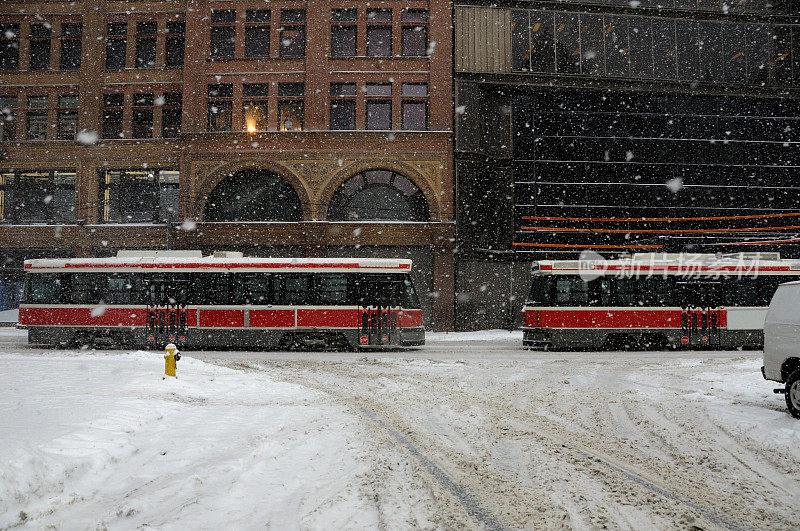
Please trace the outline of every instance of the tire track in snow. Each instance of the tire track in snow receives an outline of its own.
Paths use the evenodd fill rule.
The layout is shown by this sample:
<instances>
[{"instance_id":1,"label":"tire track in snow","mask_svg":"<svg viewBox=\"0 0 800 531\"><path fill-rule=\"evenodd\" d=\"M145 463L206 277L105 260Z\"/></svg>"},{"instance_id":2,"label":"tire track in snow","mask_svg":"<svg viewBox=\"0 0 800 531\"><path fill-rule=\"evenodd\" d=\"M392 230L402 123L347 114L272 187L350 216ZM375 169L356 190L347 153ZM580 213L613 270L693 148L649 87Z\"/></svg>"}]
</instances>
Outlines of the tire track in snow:
<instances>
[{"instance_id":1,"label":"tire track in snow","mask_svg":"<svg viewBox=\"0 0 800 531\"><path fill-rule=\"evenodd\" d=\"M478 499L473 496L464 488L458 484L443 470L414 446L412 442L382 420L372 411L366 408L361 408L361 412L386 431L414 457L442 487L457 499L467 513L483 525L488 530L502 530L507 529L499 520L482 507Z\"/></svg>"}]
</instances>

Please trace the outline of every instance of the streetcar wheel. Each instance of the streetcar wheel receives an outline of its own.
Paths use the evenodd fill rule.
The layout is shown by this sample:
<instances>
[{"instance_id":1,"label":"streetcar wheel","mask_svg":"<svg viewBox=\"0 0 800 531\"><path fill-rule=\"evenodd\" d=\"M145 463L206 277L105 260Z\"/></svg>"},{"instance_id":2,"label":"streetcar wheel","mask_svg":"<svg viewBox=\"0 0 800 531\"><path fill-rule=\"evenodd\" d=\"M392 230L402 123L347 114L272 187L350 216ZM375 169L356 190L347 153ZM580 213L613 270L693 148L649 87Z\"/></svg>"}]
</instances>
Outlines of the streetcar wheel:
<instances>
[{"instance_id":1,"label":"streetcar wheel","mask_svg":"<svg viewBox=\"0 0 800 531\"><path fill-rule=\"evenodd\" d=\"M786 382L785 397L787 408L793 417L800 419L800 368L791 373Z\"/></svg>"}]
</instances>

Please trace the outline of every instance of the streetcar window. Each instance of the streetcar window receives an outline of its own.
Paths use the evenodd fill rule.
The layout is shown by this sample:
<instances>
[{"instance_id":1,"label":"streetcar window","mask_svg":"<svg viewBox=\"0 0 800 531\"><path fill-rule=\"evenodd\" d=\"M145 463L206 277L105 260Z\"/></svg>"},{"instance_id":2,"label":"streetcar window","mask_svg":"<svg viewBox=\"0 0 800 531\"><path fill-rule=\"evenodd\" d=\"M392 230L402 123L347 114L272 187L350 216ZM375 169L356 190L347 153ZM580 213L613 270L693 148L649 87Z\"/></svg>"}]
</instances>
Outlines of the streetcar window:
<instances>
[{"instance_id":1,"label":"streetcar window","mask_svg":"<svg viewBox=\"0 0 800 531\"><path fill-rule=\"evenodd\" d=\"M348 278L343 274L321 274L315 276L315 285L316 303L322 305L342 305L347 304L347 296Z\"/></svg>"},{"instance_id":2,"label":"streetcar window","mask_svg":"<svg viewBox=\"0 0 800 531\"><path fill-rule=\"evenodd\" d=\"M588 286L586 282L578 278L567 278L556 280L556 303L559 305L586 305L588 301Z\"/></svg>"},{"instance_id":3,"label":"streetcar window","mask_svg":"<svg viewBox=\"0 0 800 531\"><path fill-rule=\"evenodd\" d=\"M539 275L533 275L527 303L533 305L547 306L552 304L552 278L550 277Z\"/></svg>"},{"instance_id":4,"label":"streetcar window","mask_svg":"<svg viewBox=\"0 0 800 531\"><path fill-rule=\"evenodd\" d=\"M87 273L76 273L71 276L71 286L72 302L79 304L96 304L102 302L105 296L105 290L107 283L107 275L103 274Z\"/></svg>"},{"instance_id":5,"label":"streetcar window","mask_svg":"<svg viewBox=\"0 0 800 531\"><path fill-rule=\"evenodd\" d=\"M672 286L671 279L667 278L650 277L640 280L639 290L641 302L644 306L658 307L661 306L671 306L674 304L672 294L673 291Z\"/></svg>"},{"instance_id":6,"label":"streetcar window","mask_svg":"<svg viewBox=\"0 0 800 531\"><path fill-rule=\"evenodd\" d=\"M406 275L404 279L404 294L403 299L401 305L405 308L412 308L416 309L421 307L417 293L409 275Z\"/></svg>"},{"instance_id":7,"label":"streetcar window","mask_svg":"<svg viewBox=\"0 0 800 531\"><path fill-rule=\"evenodd\" d=\"M270 279L271 275L260 273L235 275L238 279L237 286L237 295L235 298L236 302L242 304L249 304L262 305L271 304L270 293Z\"/></svg>"},{"instance_id":8,"label":"streetcar window","mask_svg":"<svg viewBox=\"0 0 800 531\"><path fill-rule=\"evenodd\" d=\"M48 303L59 302L60 296L60 280L57 274L29 274L28 278L26 294L26 303Z\"/></svg>"},{"instance_id":9,"label":"streetcar window","mask_svg":"<svg viewBox=\"0 0 800 531\"><path fill-rule=\"evenodd\" d=\"M222 273L211 273L198 275L198 282L194 283L197 290L198 304L211 305L226 305L233 304L232 297L232 289L230 275Z\"/></svg>"},{"instance_id":10,"label":"streetcar window","mask_svg":"<svg viewBox=\"0 0 800 531\"><path fill-rule=\"evenodd\" d=\"M142 299L142 292L141 277L137 275L117 275L108 275L107 296L107 302L110 304L140 304Z\"/></svg>"},{"instance_id":11,"label":"streetcar window","mask_svg":"<svg viewBox=\"0 0 800 531\"><path fill-rule=\"evenodd\" d=\"M301 274L288 274L286 275L276 275L273 279L272 287L273 289L273 299L277 304L290 305L302 305L308 303L309 295L309 275Z\"/></svg>"},{"instance_id":12,"label":"streetcar window","mask_svg":"<svg viewBox=\"0 0 800 531\"><path fill-rule=\"evenodd\" d=\"M615 282L617 304L620 306L639 306L639 295L637 287L638 279L630 278L617 278Z\"/></svg>"}]
</instances>

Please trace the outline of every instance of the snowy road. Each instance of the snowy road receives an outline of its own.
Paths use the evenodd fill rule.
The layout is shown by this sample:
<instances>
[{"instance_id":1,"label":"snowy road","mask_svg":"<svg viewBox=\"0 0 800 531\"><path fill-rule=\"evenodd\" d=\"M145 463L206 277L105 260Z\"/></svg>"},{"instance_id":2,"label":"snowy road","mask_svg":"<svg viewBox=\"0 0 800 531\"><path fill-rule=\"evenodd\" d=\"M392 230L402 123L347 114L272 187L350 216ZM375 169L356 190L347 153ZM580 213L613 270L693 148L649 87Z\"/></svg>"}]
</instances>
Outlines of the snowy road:
<instances>
[{"instance_id":1,"label":"snowy road","mask_svg":"<svg viewBox=\"0 0 800 531\"><path fill-rule=\"evenodd\" d=\"M148 488L149 461L126 455L103 466L107 472L138 467L140 479L125 480L127 487L109 491L94 485L104 502L96 506L87 499L44 510L70 480L18 489L19 506L3 507L0 489L0 529L24 511L35 528L81 514L81 504L111 515L102 522L117 526L197 524L208 507L225 507L233 522L260 528L265 522L273 527L570 528L795 528L800 518L800 423L786 414L782 400L760 376L760 354L747 352L629 353L535 353L519 349L519 333L431 335L424 350L395 353L267 353L187 352L192 359L178 368L184 378L166 392L161 384L129 373L147 354L98 354L93 357L114 363L125 381L123 397L162 401L170 395L194 420L187 425L179 415L172 420L184 431L196 429L220 464L196 449L173 478ZM2 368L25 372L24 359L60 366L75 358L92 364L93 355L30 350L15 336L0 336L0 350L24 354L0 356ZM33 430L33 437L0 437L4 454L7 446L34 456L58 434ZM195 501L164 521L154 520L153 500L173 490ZM147 436L167 445L170 439L145 418L146 437L136 427L117 436L148 456ZM115 499L136 487L145 494L129 518L117 516ZM219 445L227 429L238 443L227 457ZM207 486L178 487L191 477ZM208 474L223 477L213 487L206 484ZM82 425L84 439L101 437ZM103 414L88 407L85 416L95 419ZM220 427L210 434L202 419ZM9 475L1 475L0 487L7 489ZM274 498L276 474L283 485ZM31 417L9 414L15 423ZM213 502L213 492L223 492L224 499ZM70 386L51 384L66 395Z\"/></svg>"}]
</instances>

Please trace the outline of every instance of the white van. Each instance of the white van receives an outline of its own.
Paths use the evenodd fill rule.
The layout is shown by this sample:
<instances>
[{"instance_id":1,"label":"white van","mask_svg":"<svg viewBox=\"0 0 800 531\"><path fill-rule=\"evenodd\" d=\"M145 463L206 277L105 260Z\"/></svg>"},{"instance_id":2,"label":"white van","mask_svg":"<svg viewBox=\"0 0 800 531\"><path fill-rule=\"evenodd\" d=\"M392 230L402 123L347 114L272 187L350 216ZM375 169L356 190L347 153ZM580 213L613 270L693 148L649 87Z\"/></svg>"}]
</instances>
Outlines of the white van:
<instances>
[{"instance_id":1,"label":"white van","mask_svg":"<svg viewBox=\"0 0 800 531\"><path fill-rule=\"evenodd\" d=\"M800 418L800 280L779 285L771 301L764 325L764 349L762 373L765 379L785 383L785 389L775 389L774 392L785 394L787 407L794 417Z\"/></svg>"}]
</instances>

